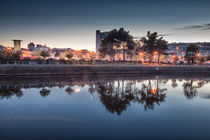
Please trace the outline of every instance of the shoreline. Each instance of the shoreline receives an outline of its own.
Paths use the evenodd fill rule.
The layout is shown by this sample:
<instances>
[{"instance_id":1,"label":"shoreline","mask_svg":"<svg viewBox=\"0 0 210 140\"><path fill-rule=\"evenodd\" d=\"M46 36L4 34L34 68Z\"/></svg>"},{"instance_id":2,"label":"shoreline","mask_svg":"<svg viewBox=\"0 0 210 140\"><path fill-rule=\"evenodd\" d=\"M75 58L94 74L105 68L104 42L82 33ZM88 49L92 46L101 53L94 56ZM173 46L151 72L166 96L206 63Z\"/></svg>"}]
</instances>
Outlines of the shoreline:
<instances>
[{"instance_id":1,"label":"shoreline","mask_svg":"<svg viewBox=\"0 0 210 140\"><path fill-rule=\"evenodd\" d=\"M210 66L187 66L183 65L179 66L167 65L131 65L121 64L119 65L0 65L0 76L36 76L65 75L96 75L111 74L115 75L122 74L155 74L160 75L165 74L172 75L176 74L183 75L191 75L210 74Z\"/></svg>"}]
</instances>

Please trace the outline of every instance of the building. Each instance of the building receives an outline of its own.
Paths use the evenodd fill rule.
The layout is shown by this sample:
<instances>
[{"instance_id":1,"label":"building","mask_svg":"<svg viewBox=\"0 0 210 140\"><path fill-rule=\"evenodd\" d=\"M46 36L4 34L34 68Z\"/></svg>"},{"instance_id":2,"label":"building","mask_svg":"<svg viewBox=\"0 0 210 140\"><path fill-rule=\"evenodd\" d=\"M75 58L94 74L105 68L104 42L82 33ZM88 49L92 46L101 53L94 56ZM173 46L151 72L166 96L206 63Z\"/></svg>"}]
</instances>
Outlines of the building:
<instances>
[{"instance_id":1,"label":"building","mask_svg":"<svg viewBox=\"0 0 210 140\"><path fill-rule=\"evenodd\" d=\"M183 42L175 43L177 42L173 43L168 43L168 49L167 53L172 54L181 54L181 53L186 51L186 50L189 45L195 45L199 46L199 50L202 55L206 55L206 56L210 54L210 42L189 42L191 43Z\"/></svg>"},{"instance_id":2,"label":"building","mask_svg":"<svg viewBox=\"0 0 210 140\"><path fill-rule=\"evenodd\" d=\"M110 33L108 32L100 32L100 30L96 30L96 52L98 52L101 45L101 43L105 37Z\"/></svg>"},{"instance_id":3,"label":"building","mask_svg":"<svg viewBox=\"0 0 210 140\"><path fill-rule=\"evenodd\" d=\"M14 42L14 50L17 51L21 51L21 41L23 40L13 40Z\"/></svg>"},{"instance_id":4,"label":"building","mask_svg":"<svg viewBox=\"0 0 210 140\"><path fill-rule=\"evenodd\" d=\"M35 48L35 44L32 42L28 44L28 49L29 51L33 51Z\"/></svg>"},{"instance_id":5,"label":"building","mask_svg":"<svg viewBox=\"0 0 210 140\"><path fill-rule=\"evenodd\" d=\"M37 44L36 47L36 49L43 50L50 51L50 47L47 47L45 44L44 46L40 44Z\"/></svg>"}]
</instances>

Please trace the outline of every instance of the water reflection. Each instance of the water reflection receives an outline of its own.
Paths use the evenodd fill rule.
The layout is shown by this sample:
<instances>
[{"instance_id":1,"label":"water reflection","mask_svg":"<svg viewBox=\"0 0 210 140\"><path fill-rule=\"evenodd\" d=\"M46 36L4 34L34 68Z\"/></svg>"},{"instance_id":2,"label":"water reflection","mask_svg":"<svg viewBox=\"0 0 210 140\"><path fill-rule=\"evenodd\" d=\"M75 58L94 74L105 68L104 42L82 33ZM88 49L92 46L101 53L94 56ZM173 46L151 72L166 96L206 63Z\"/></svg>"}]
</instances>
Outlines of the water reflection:
<instances>
[{"instance_id":1,"label":"water reflection","mask_svg":"<svg viewBox=\"0 0 210 140\"><path fill-rule=\"evenodd\" d=\"M41 90L40 91L40 95L44 97L48 96L50 94L51 90L44 88Z\"/></svg>"},{"instance_id":2,"label":"water reflection","mask_svg":"<svg viewBox=\"0 0 210 140\"><path fill-rule=\"evenodd\" d=\"M147 85L143 84L141 89L140 92L140 96L141 94L140 98L137 99L138 102L144 105L144 109L146 110L148 109L153 110L155 106L156 105L160 106L160 103L165 101L166 94L163 92L167 90L167 88L161 89L159 86L159 82L157 79L156 83L157 83L156 87L152 87L151 82L151 80L149 80L149 84Z\"/></svg>"},{"instance_id":3,"label":"water reflection","mask_svg":"<svg viewBox=\"0 0 210 140\"><path fill-rule=\"evenodd\" d=\"M58 79L51 80L35 80L33 79L28 81L20 80L17 82L13 82L12 80L7 82L3 82L3 80L0 80L0 96L2 100L8 99L14 96L21 98L23 95L23 89L35 88L39 89L39 93L42 97L46 97L50 95L53 87L59 87L60 90L64 90L70 97L74 93L80 93L80 89L86 89L86 92L90 94L91 100L93 97L93 95L97 95L100 101L109 112L114 113L121 115L123 111L127 110L129 106L133 103L137 103L143 107L145 111L149 110L153 110L167 100L167 95L168 88L174 89L179 88L183 88L183 95L188 99L192 99L199 95L198 89L200 89L205 85L209 83L209 79L159 79L155 78L145 79L141 79L141 78L133 80L119 79L94 79L85 77L86 80L78 79L77 78L73 79L66 79L56 80Z\"/></svg>"},{"instance_id":4,"label":"water reflection","mask_svg":"<svg viewBox=\"0 0 210 140\"><path fill-rule=\"evenodd\" d=\"M197 89L198 89L202 87L210 81L206 80L198 80L188 79L190 80L185 80L183 84L183 90L184 94L187 99L192 99L197 96L198 92Z\"/></svg>"},{"instance_id":5,"label":"water reflection","mask_svg":"<svg viewBox=\"0 0 210 140\"><path fill-rule=\"evenodd\" d=\"M22 93L21 87L7 85L5 86L1 86L0 89L0 96L2 100L4 99L8 99L15 95L15 96L19 98L23 96L23 91Z\"/></svg>"}]
</instances>

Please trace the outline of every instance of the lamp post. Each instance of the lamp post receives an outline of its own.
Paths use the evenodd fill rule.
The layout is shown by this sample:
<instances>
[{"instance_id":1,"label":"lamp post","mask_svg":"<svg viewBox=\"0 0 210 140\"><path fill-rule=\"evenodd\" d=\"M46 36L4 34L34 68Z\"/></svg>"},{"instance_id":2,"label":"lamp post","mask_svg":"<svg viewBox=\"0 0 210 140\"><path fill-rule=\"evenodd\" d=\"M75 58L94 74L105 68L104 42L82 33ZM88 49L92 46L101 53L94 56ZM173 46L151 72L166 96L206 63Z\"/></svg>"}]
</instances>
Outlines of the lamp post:
<instances>
[{"instance_id":1,"label":"lamp post","mask_svg":"<svg viewBox=\"0 0 210 140\"><path fill-rule=\"evenodd\" d=\"M196 57L197 57L199 63L200 55L200 53L198 53L200 52L196 53Z\"/></svg>"},{"instance_id":2,"label":"lamp post","mask_svg":"<svg viewBox=\"0 0 210 140\"><path fill-rule=\"evenodd\" d=\"M158 64L159 62L159 56L158 51L154 51L153 54L156 55L158 55ZM156 63L156 57L154 55L154 57Z\"/></svg>"},{"instance_id":3,"label":"lamp post","mask_svg":"<svg viewBox=\"0 0 210 140\"><path fill-rule=\"evenodd\" d=\"M176 49L177 51L177 57L179 54L179 47L177 45Z\"/></svg>"}]
</instances>

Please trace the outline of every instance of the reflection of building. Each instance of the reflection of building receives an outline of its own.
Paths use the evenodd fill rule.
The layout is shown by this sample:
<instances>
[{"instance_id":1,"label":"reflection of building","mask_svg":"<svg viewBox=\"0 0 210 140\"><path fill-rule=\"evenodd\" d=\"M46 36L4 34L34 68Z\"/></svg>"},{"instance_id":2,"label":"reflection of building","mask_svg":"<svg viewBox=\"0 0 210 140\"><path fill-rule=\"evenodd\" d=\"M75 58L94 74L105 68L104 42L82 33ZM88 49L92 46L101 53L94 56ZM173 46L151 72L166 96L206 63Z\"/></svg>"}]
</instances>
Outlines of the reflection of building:
<instances>
[{"instance_id":1,"label":"reflection of building","mask_svg":"<svg viewBox=\"0 0 210 140\"><path fill-rule=\"evenodd\" d=\"M21 49L21 41L23 40L13 40L14 42L14 50L16 51L20 51Z\"/></svg>"},{"instance_id":2,"label":"reflection of building","mask_svg":"<svg viewBox=\"0 0 210 140\"><path fill-rule=\"evenodd\" d=\"M109 32L100 32L100 30L96 30L96 51L97 53L101 45L102 40L107 36Z\"/></svg>"}]
</instances>

